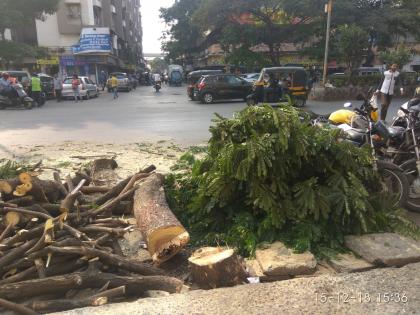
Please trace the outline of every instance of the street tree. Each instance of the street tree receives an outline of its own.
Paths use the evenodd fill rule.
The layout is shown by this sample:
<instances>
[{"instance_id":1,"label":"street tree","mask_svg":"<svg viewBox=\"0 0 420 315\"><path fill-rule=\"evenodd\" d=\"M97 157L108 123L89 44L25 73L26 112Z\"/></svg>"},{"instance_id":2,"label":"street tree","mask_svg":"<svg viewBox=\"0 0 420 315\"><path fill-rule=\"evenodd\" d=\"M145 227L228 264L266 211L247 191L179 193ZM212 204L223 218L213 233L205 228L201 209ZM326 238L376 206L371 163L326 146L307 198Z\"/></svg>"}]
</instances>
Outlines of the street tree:
<instances>
[{"instance_id":1,"label":"street tree","mask_svg":"<svg viewBox=\"0 0 420 315\"><path fill-rule=\"evenodd\" d=\"M54 13L57 9L58 4L60 0L0 0L0 40L4 39L5 30L8 28L12 28L20 26L29 23L35 19L43 19L48 14Z\"/></svg>"},{"instance_id":2,"label":"street tree","mask_svg":"<svg viewBox=\"0 0 420 315\"><path fill-rule=\"evenodd\" d=\"M153 59L150 63L151 70L156 73L161 73L165 71L168 67L168 65L164 59L162 58L156 57L158 58Z\"/></svg>"},{"instance_id":3,"label":"street tree","mask_svg":"<svg viewBox=\"0 0 420 315\"><path fill-rule=\"evenodd\" d=\"M26 57L43 57L46 55L46 51L38 47L34 47L21 43L5 40L5 30L28 25L35 19L43 19L45 15L54 13L57 9L59 0L0 0L0 63L7 68L12 63L19 63Z\"/></svg>"},{"instance_id":4,"label":"street tree","mask_svg":"<svg viewBox=\"0 0 420 315\"><path fill-rule=\"evenodd\" d=\"M395 63L399 65L401 67L408 63L412 57L412 52L408 49L404 47L399 47L398 49L394 50L389 50L383 51L379 53L380 58L385 64L390 65Z\"/></svg>"},{"instance_id":5,"label":"street tree","mask_svg":"<svg viewBox=\"0 0 420 315\"><path fill-rule=\"evenodd\" d=\"M340 60L346 64L347 71L349 75L352 75L354 69L360 66L366 56L369 46L368 33L358 26L353 24L349 25L342 25L338 27L337 32L337 39L338 55Z\"/></svg>"},{"instance_id":6,"label":"street tree","mask_svg":"<svg viewBox=\"0 0 420 315\"><path fill-rule=\"evenodd\" d=\"M174 5L168 8L160 8L160 16L168 26L168 30L163 33L162 40L162 49L168 53L167 59L175 60L183 58L187 60L190 60L194 52L198 51L198 43L201 37L198 28L193 23L192 16L201 4L202 0L179 0L174 3Z\"/></svg>"}]
</instances>

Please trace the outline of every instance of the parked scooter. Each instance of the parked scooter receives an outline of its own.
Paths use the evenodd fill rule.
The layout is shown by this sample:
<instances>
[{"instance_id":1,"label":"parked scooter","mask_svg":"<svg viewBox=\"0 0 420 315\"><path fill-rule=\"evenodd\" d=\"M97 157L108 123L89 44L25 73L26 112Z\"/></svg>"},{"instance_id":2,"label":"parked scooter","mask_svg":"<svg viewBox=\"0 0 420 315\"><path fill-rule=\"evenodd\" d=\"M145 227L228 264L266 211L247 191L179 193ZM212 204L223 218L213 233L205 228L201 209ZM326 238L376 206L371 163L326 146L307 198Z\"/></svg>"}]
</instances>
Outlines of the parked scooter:
<instances>
[{"instance_id":1,"label":"parked scooter","mask_svg":"<svg viewBox=\"0 0 420 315\"><path fill-rule=\"evenodd\" d=\"M0 94L0 109L4 109L8 107L23 107L26 109L32 109L35 104L34 100L30 97L27 94L24 90L21 84L15 84L10 87L16 92L16 97L11 97L10 95Z\"/></svg>"}]
</instances>

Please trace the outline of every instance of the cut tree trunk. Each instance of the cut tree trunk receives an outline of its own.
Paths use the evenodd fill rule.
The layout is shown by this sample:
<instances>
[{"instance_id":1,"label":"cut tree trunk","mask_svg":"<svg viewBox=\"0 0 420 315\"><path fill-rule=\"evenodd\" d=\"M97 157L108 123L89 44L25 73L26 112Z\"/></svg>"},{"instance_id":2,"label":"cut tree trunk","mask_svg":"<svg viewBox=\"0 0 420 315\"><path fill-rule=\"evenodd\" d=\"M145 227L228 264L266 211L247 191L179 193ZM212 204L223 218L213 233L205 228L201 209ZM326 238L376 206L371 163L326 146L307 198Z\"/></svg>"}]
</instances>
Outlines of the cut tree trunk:
<instances>
[{"instance_id":1,"label":"cut tree trunk","mask_svg":"<svg viewBox=\"0 0 420 315\"><path fill-rule=\"evenodd\" d=\"M168 260L179 252L189 241L189 234L175 216L172 212L167 203L163 185L163 176L160 174L152 174L137 190L134 196L134 212L139 228L147 242L149 252L152 257L154 263L158 265Z\"/></svg>"},{"instance_id":2,"label":"cut tree trunk","mask_svg":"<svg viewBox=\"0 0 420 315\"><path fill-rule=\"evenodd\" d=\"M244 265L233 249L229 249L209 247L205 247L195 251L189 259L193 281L199 285L203 289L211 289L221 287L235 286L244 282L246 278L246 273Z\"/></svg>"}]
</instances>

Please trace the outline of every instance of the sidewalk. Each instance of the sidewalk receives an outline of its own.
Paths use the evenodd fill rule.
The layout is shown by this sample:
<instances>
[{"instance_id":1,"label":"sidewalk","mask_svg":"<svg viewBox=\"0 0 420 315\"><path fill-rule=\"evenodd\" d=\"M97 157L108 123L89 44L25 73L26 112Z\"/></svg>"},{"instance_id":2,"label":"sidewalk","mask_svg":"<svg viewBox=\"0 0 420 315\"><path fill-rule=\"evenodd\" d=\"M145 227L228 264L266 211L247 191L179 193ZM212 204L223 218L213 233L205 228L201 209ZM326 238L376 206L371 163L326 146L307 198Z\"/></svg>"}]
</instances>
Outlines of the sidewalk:
<instances>
[{"instance_id":1,"label":"sidewalk","mask_svg":"<svg viewBox=\"0 0 420 315\"><path fill-rule=\"evenodd\" d=\"M236 314L240 315L257 314L373 314L418 314L420 307L420 262L400 268L377 269L362 273L296 279L272 283L248 285L207 291L194 291L184 294L179 294L161 298L139 300L135 302L110 305L96 308L88 308L61 313L71 315L97 315L159 314L163 315L188 314Z\"/></svg>"}]
</instances>

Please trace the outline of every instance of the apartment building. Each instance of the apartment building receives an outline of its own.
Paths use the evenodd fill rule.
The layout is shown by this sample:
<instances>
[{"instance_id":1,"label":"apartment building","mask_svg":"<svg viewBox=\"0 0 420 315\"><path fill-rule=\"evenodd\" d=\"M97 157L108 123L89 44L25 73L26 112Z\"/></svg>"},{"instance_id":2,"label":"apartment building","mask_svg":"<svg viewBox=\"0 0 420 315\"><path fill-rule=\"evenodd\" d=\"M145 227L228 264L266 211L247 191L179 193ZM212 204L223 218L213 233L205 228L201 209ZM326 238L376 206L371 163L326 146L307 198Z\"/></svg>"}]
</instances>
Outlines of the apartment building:
<instances>
[{"instance_id":1,"label":"apartment building","mask_svg":"<svg viewBox=\"0 0 420 315\"><path fill-rule=\"evenodd\" d=\"M140 9L140 0L61 0L57 12L43 20L36 20L37 41L39 46L48 48L55 57L51 59L51 64L45 61L44 66L52 72L56 70L65 75L76 73L83 75L88 75L95 80L102 69L108 72L116 70L123 70L128 71L133 70L143 63L142 35L142 29ZM94 49L79 49L85 44L87 39L92 41L90 46L98 44L99 36L107 45L98 46Z\"/></svg>"}]
</instances>

